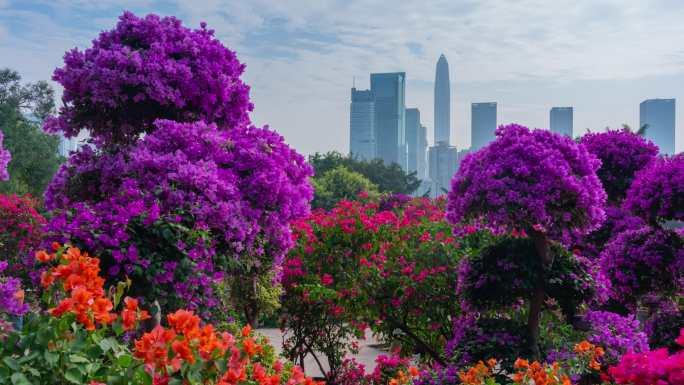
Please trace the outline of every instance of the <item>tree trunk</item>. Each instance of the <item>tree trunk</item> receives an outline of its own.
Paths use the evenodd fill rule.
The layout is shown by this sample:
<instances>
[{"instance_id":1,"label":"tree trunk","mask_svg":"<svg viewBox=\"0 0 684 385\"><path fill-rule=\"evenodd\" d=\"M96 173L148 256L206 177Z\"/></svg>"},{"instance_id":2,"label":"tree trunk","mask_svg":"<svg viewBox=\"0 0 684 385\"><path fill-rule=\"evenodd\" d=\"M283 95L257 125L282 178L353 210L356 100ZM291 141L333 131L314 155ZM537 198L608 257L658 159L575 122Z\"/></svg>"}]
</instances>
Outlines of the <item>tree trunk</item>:
<instances>
[{"instance_id":1,"label":"tree trunk","mask_svg":"<svg viewBox=\"0 0 684 385\"><path fill-rule=\"evenodd\" d=\"M530 231L530 237L534 243L541 269L530 301L527 328L528 328L529 348L533 359L540 360L539 340L541 312L545 301L545 270L551 266L553 262L553 256L551 253L549 240L546 234L538 231Z\"/></svg>"}]
</instances>

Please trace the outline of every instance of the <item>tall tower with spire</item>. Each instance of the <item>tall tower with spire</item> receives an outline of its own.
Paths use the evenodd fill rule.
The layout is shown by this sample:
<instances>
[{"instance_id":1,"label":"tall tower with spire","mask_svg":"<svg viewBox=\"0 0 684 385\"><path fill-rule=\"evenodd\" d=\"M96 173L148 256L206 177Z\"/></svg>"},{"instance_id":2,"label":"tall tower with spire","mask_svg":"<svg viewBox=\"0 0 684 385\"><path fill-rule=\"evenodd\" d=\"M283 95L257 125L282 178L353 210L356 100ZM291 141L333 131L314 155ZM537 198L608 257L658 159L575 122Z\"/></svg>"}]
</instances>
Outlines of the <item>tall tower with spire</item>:
<instances>
[{"instance_id":1,"label":"tall tower with spire","mask_svg":"<svg viewBox=\"0 0 684 385\"><path fill-rule=\"evenodd\" d=\"M448 63L443 53L439 58L436 65L436 70L434 94L434 131L435 145L441 143L450 144L450 84Z\"/></svg>"}]
</instances>

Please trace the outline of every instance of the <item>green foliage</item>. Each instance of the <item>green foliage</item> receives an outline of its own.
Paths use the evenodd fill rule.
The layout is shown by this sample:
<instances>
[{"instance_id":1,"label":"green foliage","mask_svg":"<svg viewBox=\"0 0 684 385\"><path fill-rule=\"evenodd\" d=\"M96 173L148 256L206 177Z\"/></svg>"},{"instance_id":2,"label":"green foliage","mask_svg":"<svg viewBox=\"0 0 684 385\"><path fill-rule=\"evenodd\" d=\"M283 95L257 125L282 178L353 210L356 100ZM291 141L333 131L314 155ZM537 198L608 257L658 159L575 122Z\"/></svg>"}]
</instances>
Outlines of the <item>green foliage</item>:
<instances>
[{"instance_id":1,"label":"green foliage","mask_svg":"<svg viewBox=\"0 0 684 385\"><path fill-rule=\"evenodd\" d=\"M342 165L327 171L311 180L315 191L314 199L312 203L312 207L330 209L338 202L342 200L352 200L356 199L359 193L364 192L371 194L377 194L377 186L370 181L360 173L350 170Z\"/></svg>"},{"instance_id":2,"label":"green foliage","mask_svg":"<svg viewBox=\"0 0 684 385\"><path fill-rule=\"evenodd\" d=\"M382 160L378 159L367 161L356 159L349 156L345 156L335 151L331 151L324 154L317 153L309 157L308 161L314 167L315 175L322 175L328 171L343 166L366 177L370 181L377 186L379 192L384 193L404 194L409 195L419 188L421 182L417 177L415 172L407 173L396 163L389 165L384 164Z\"/></svg>"},{"instance_id":3,"label":"green foliage","mask_svg":"<svg viewBox=\"0 0 684 385\"><path fill-rule=\"evenodd\" d=\"M40 120L44 119L54 108L53 91L45 81L21 86L19 73L3 68L0 72L0 126L4 135L4 146L13 155L8 167L10 181L0 182L0 193L22 195L27 193L37 197L41 196L49 182L64 159L58 154L59 138L55 136L44 133L41 128ZM28 119L24 114L30 114L39 121Z\"/></svg>"}]
</instances>

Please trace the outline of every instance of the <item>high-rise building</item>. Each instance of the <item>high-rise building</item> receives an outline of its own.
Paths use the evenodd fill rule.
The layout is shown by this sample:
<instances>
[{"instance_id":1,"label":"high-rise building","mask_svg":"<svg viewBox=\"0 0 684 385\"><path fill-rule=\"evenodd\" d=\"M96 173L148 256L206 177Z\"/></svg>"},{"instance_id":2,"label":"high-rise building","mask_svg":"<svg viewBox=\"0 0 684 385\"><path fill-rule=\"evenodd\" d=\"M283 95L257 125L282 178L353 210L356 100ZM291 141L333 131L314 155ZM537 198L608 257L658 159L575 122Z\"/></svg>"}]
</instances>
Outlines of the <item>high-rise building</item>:
<instances>
[{"instance_id":1,"label":"high-rise building","mask_svg":"<svg viewBox=\"0 0 684 385\"><path fill-rule=\"evenodd\" d=\"M382 159L386 164L397 163L405 170L407 169L407 151L405 129L405 72L396 73L375 73L370 75L371 90L375 98L375 119L374 123L376 147L376 157Z\"/></svg>"},{"instance_id":2,"label":"high-rise building","mask_svg":"<svg viewBox=\"0 0 684 385\"><path fill-rule=\"evenodd\" d=\"M368 90L358 90L352 87L351 92L350 115L350 154L358 159L369 160L376 158L375 125L375 99L372 91Z\"/></svg>"},{"instance_id":3,"label":"high-rise building","mask_svg":"<svg viewBox=\"0 0 684 385\"><path fill-rule=\"evenodd\" d=\"M418 136L417 163L417 177L422 180L428 179L427 152L428 148L427 131L427 127L422 125L419 127Z\"/></svg>"},{"instance_id":4,"label":"high-rise building","mask_svg":"<svg viewBox=\"0 0 684 385\"><path fill-rule=\"evenodd\" d=\"M497 125L497 102L489 102L485 103L471 103L471 150L475 151L487 145L487 144L495 139L495 132Z\"/></svg>"},{"instance_id":5,"label":"high-rise building","mask_svg":"<svg viewBox=\"0 0 684 385\"><path fill-rule=\"evenodd\" d=\"M407 172L417 172L418 162L418 154L419 136L421 124L420 117L420 111L416 108L407 108L405 112L405 125L407 148Z\"/></svg>"},{"instance_id":6,"label":"high-rise building","mask_svg":"<svg viewBox=\"0 0 684 385\"><path fill-rule=\"evenodd\" d=\"M434 92L434 132L435 144L442 142L450 144L450 91L449 70L448 63L443 53L437 61L436 68Z\"/></svg>"},{"instance_id":7,"label":"high-rise building","mask_svg":"<svg viewBox=\"0 0 684 385\"><path fill-rule=\"evenodd\" d=\"M553 107L550 111L550 130L559 134L567 136L571 138L573 137L573 107Z\"/></svg>"},{"instance_id":8,"label":"high-rise building","mask_svg":"<svg viewBox=\"0 0 684 385\"><path fill-rule=\"evenodd\" d=\"M675 154L675 99L649 99L640 103L640 128L647 124L646 137L654 142L660 149L661 154Z\"/></svg>"},{"instance_id":9,"label":"high-rise building","mask_svg":"<svg viewBox=\"0 0 684 385\"><path fill-rule=\"evenodd\" d=\"M431 195L434 197L442 195L449 191L451 179L458 169L459 163L459 154L456 148L451 146L444 142L440 142L430 148L428 153L429 163L428 169L430 178L432 182Z\"/></svg>"}]
</instances>

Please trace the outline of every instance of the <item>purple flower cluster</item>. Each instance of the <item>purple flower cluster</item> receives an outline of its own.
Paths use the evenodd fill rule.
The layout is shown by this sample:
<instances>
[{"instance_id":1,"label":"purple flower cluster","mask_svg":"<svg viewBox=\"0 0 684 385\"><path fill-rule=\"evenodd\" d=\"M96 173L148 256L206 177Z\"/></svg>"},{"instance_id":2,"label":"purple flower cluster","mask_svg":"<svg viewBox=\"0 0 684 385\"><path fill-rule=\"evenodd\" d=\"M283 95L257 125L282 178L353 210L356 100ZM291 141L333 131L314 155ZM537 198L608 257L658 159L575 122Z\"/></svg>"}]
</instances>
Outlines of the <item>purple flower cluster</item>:
<instances>
[{"instance_id":1,"label":"purple flower cluster","mask_svg":"<svg viewBox=\"0 0 684 385\"><path fill-rule=\"evenodd\" d=\"M7 314L13 316L19 316L25 314L28 310L28 305L23 302L23 292L21 288L21 281L17 278L0 276L0 315ZM0 261L0 273L3 273L9 264L5 261Z\"/></svg>"},{"instance_id":2,"label":"purple flower cluster","mask_svg":"<svg viewBox=\"0 0 684 385\"><path fill-rule=\"evenodd\" d=\"M626 304L634 304L641 296L651 293L673 293L677 288L678 282L684 273L684 242L675 232L646 226L636 230L630 230L622 232L612 239L600 256L599 263L603 271L612 283L611 298Z\"/></svg>"},{"instance_id":3,"label":"purple flower cluster","mask_svg":"<svg viewBox=\"0 0 684 385\"><path fill-rule=\"evenodd\" d=\"M610 365L618 362L621 356L629 352L641 352L649 350L647 335L643 330L640 322L632 315L624 316L614 313L606 311L590 311L585 315L585 319L589 324L591 329L587 338L588 341L604 348L606 354L604 357Z\"/></svg>"},{"instance_id":4,"label":"purple flower cluster","mask_svg":"<svg viewBox=\"0 0 684 385\"><path fill-rule=\"evenodd\" d=\"M237 60L235 53L226 48L203 23L200 29L192 30L183 26L177 18L152 15L140 18L129 12L124 12L114 30L102 32L91 48L81 51L74 49L64 55L65 66L55 71L53 79L63 86L63 103L58 116L47 120L45 127L49 132L62 132L68 137L76 136L83 129L88 129L92 137L101 143L130 143L136 141L140 134L154 129L153 122L160 118L186 122L202 120L215 123L220 127L230 128L248 125L248 114L253 108L248 96L249 88L240 78L245 66Z\"/></svg>"},{"instance_id":5,"label":"purple flower cluster","mask_svg":"<svg viewBox=\"0 0 684 385\"><path fill-rule=\"evenodd\" d=\"M389 211L394 209L403 207L413 199L409 196L404 194L386 194L381 197L379 203L378 211Z\"/></svg>"},{"instance_id":6,"label":"purple flower cluster","mask_svg":"<svg viewBox=\"0 0 684 385\"><path fill-rule=\"evenodd\" d=\"M162 306L212 309L218 302L212 290L213 284L227 273L239 271L261 274L277 273L287 250L292 246L289 222L308 213L313 191L307 179L314 173L302 156L286 145L282 137L268 128L256 128L249 123L248 113L252 110L247 87L239 78L245 66L205 28L191 30L182 26L178 19L151 15L140 18L126 11L114 30L101 33L90 48L82 52L74 50L65 55L65 66L55 71L54 79L64 86L64 105L59 116L46 122L46 129L73 137L85 128L93 139L91 145L72 155L53 180L46 194L46 206L53 212L47 228L54 240L74 243L102 257L102 266L112 279L135 276L134 285L139 295L163 301Z\"/></svg>"},{"instance_id":7,"label":"purple flower cluster","mask_svg":"<svg viewBox=\"0 0 684 385\"><path fill-rule=\"evenodd\" d=\"M619 130L610 130L600 133L588 133L581 138L580 143L584 145L590 153L594 154L603 163L597 172L610 202L618 202L622 200L634 177L635 173L644 168L657 157L659 149L656 145L626 128Z\"/></svg>"},{"instance_id":8,"label":"purple flower cluster","mask_svg":"<svg viewBox=\"0 0 684 385\"><path fill-rule=\"evenodd\" d=\"M471 224L483 223L508 229L538 229L557 239L569 236L571 231L585 233L598 227L603 221L606 195L596 174L601 162L585 148L568 138L546 130L532 129L515 124L499 127L496 132L497 139L481 150L466 156L453 179L449 199L447 219L452 223Z\"/></svg>"},{"instance_id":9,"label":"purple flower cluster","mask_svg":"<svg viewBox=\"0 0 684 385\"><path fill-rule=\"evenodd\" d=\"M7 169L9 163L11 159L11 154L7 150L3 148L3 141L4 137L2 132L0 130L0 181L9 180L9 175Z\"/></svg>"},{"instance_id":10,"label":"purple flower cluster","mask_svg":"<svg viewBox=\"0 0 684 385\"><path fill-rule=\"evenodd\" d=\"M288 224L290 220L306 215L313 191L307 181L312 172L302 157L286 145L281 136L270 130L250 127L221 132L214 124L188 123L160 120L155 123L156 130L125 151L115 153L97 152L88 146L76 154L61 169L46 193L46 206L55 213L47 229L62 236L59 240L77 242L93 252L111 257L115 262L107 271L115 277L130 273L138 266L146 270L152 262L142 255L131 227L132 222L139 220L143 226L150 226L161 218L187 228L207 231L213 237L208 249L203 242L196 246L179 240L175 245L198 263L197 270L206 273L197 277L198 282L175 282L172 272L178 265L170 261L159 266L155 284L175 283L174 291L187 298L202 298L192 287L206 288L214 272L213 261L223 264L241 257L258 258L261 263L279 265L292 242Z\"/></svg>"},{"instance_id":11,"label":"purple flower cluster","mask_svg":"<svg viewBox=\"0 0 684 385\"><path fill-rule=\"evenodd\" d=\"M460 369L455 366L449 366L443 367L436 365L431 368L421 371L420 376L414 380L413 385L461 385L462 383L459 376Z\"/></svg>"},{"instance_id":12,"label":"purple flower cluster","mask_svg":"<svg viewBox=\"0 0 684 385\"><path fill-rule=\"evenodd\" d=\"M684 220L684 153L675 156L660 158L653 162L647 167L637 173L624 201L624 207L652 223L656 223L661 220Z\"/></svg>"},{"instance_id":13,"label":"purple flower cluster","mask_svg":"<svg viewBox=\"0 0 684 385\"><path fill-rule=\"evenodd\" d=\"M608 206L605 208L606 218L601 227L591 232L580 237L571 244L574 249L578 249L582 255L595 260L600 254L608 242L617 235L627 230L635 230L643 227L647 224L640 218L632 214L628 211L620 207Z\"/></svg>"}]
</instances>

